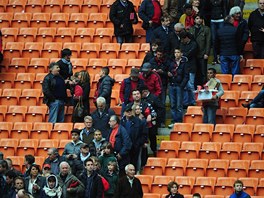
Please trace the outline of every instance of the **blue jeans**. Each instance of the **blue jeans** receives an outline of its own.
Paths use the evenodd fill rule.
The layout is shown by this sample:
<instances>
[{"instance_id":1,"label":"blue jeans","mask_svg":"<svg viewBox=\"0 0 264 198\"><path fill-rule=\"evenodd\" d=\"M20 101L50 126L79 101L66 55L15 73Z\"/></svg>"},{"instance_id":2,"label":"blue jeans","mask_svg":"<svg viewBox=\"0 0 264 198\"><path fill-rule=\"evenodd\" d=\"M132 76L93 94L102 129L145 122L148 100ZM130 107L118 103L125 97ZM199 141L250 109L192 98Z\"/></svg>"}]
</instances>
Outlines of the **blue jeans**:
<instances>
[{"instance_id":1,"label":"blue jeans","mask_svg":"<svg viewBox=\"0 0 264 198\"><path fill-rule=\"evenodd\" d=\"M132 35L126 35L122 36L116 36L117 43L121 44L124 43L132 43L133 39Z\"/></svg>"},{"instance_id":2,"label":"blue jeans","mask_svg":"<svg viewBox=\"0 0 264 198\"><path fill-rule=\"evenodd\" d=\"M190 105L192 105L196 103L195 98L194 90L195 91L194 85L195 77L195 73L189 73L189 79L186 86L185 85L184 92L184 99L183 104L187 106Z\"/></svg>"},{"instance_id":3,"label":"blue jeans","mask_svg":"<svg viewBox=\"0 0 264 198\"><path fill-rule=\"evenodd\" d=\"M169 86L169 95L171 106L171 111L173 122L173 123L178 122L182 122L183 118L183 106L182 102L183 98L183 88L182 88L179 86Z\"/></svg>"},{"instance_id":4,"label":"blue jeans","mask_svg":"<svg viewBox=\"0 0 264 198\"><path fill-rule=\"evenodd\" d=\"M48 122L50 122L54 124L54 123L63 122L64 122L64 108L65 102L61 100L55 100L55 101L50 103L49 106L49 117Z\"/></svg>"},{"instance_id":5,"label":"blue jeans","mask_svg":"<svg viewBox=\"0 0 264 198\"><path fill-rule=\"evenodd\" d=\"M264 106L263 107L264 101L264 90L261 90L258 94L250 103L250 108L263 108Z\"/></svg>"},{"instance_id":6,"label":"blue jeans","mask_svg":"<svg viewBox=\"0 0 264 198\"><path fill-rule=\"evenodd\" d=\"M212 39L213 49L214 61L218 60L217 59L217 55L215 47L215 43L217 30L222 28L224 26L224 22L212 22L211 20L211 26L210 24L211 31L211 35Z\"/></svg>"},{"instance_id":7,"label":"blue jeans","mask_svg":"<svg viewBox=\"0 0 264 198\"><path fill-rule=\"evenodd\" d=\"M203 123L216 124L216 112L218 107L216 106L204 106L203 109L203 114L204 112L203 119Z\"/></svg>"},{"instance_id":8,"label":"blue jeans","mask_svg":"<svg viewBox=\"0 0 264 198\"><path fill-rule=\"evenodd\" d=\"M231 74L234 76L235 74L239 74L240 70L240 56L238 55L233 55L231 56L220 56L221 68L221 70L223 74L230 74L230 72L231 70Z\"/></svg>"}]
</instances>

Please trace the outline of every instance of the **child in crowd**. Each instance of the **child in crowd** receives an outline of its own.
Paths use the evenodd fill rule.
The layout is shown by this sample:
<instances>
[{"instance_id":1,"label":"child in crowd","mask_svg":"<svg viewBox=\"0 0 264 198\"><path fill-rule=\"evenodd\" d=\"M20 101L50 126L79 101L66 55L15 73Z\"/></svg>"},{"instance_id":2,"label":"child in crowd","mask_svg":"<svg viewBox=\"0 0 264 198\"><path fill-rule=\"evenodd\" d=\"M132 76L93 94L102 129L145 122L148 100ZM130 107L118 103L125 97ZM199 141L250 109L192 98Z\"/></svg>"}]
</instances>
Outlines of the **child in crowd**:
<instances>
[{"instance_id":1,"label":"child in crowd","mask_svg":"<svg viewBox=\"0 0 264 198\"><path fill-rule=\"evenodd\" d=\"M105 142L102 147L102 152L100 158L99 156L99 161L101 165L101 168L102 172L107 172L108 168L108 163L109 161L113 161L117 162L117 158L115 156L113 152L113 149L111 143L107 142Z\"/></svg>"},{"instance_id":2,"label":"child in crowd","mask_svg":"<svg viewBox=\"0 0 264 198\"><path fill-rule=\"evenodd\" d=\"M108 190L105 193L105 198L111 198L115 195L114 194L118 181L117 166L117 162L115 161L109 161L108 164L107 168L108 168L107 172L103 172L102 176L108 181L109 185L110 185Z\"/></svg>"},{"instance_id":3,"label":"child in crowd","mask_svg":"<svg viewBox=\"0 0 264 198\"><path fill-rule=\"evenodd\" d=\"M47 177L46 181L46 185L43 189L41 193L40 198L61 198L62 192L62 188L58 185L58 181L56 176L55 175L51 175Z\"/></svg>"},{"instance_id":4,"label":"child in crowd","mask_svg":"<svg viewBox=\"0 0 264 198\"><path fill-rule=\"evenodd\" d=\"M96 150L96 156L100 156L101 152L101 148L103 144L106 140L106 139L102 137L102 132L100 130L96 130L94 133L94 138L92 142L93 142Z\"/></svg>"}]
</instances>

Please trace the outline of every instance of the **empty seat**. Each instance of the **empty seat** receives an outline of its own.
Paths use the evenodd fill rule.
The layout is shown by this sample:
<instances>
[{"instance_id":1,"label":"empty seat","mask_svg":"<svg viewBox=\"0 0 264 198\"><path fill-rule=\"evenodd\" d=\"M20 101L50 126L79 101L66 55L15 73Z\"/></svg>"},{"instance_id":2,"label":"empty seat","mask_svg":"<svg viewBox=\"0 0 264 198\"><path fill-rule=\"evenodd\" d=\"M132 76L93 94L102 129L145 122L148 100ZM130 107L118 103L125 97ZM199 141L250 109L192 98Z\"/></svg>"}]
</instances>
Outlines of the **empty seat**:
<instances>
[{"instance_id":1,"label":"empty seat","mask_svg":"<svg viewBox=\"0 0 264 198\"><path fill-rule=\"evenodd\" d=\"M214 131L212 133L212 141L215 142L230 142L233 137L234 129L235 129L235 125L233 124L216 124L215 127Z\"/></svg>"},{"instance_id":2,"label":"empty seat","mask_svg":"<svg viewBox=\"0 0 264 198\"><path fill-rule=\"evenodd\" d=\"M249 167L250 163L250 160L231 160L230 163L230 165L227 172L227 176L230 177L247 177Z\"/></svg>"},{"instance_id":3,"label":"empty seat","mask_svg":"<svg viewBox=\"0 0 264 198\"><path fill-rule=\"evenodd\" d=\"M230 196L234 191L233 186L234 182L238 179L237 178L231 177L219 177L217 180L214 190L214 194L217 195L221 195Z\"/></svg>"},{"instance_id":4,"label":"empty seat","mask_svg":"<svg viewBox=\"0 0 264 198\"><path fill-rule=\"evenodd\" d=\"M67 140L63 139L61 141L60 139L58 150L60 155L62 155L65 147L67 143L68 144L70 142L72 142L72 140L68 139Z\"/></svg>"},{"instance_id":5,"label":"empty seat","mask_svg":"<svg viewBox=\"0 0 264 198\"><path fill-rule=\"evenodd\" d=\"M144 59L144 58L146 55L150 50L150 44L148 43L142 43L140 47L140 49L138 53L138 58L143 59Z\"/></svg>"},{"instance_id":6,"label":"empty seat","mask_svg":"<svg viewBox=\"0 0 264 198\"><path fill-rule=\"evenodd\" d=\"M57 27L57 32L54 38L54 42L59 42L63 43L68 42L72 42L73 40L73 39L75 32L75 28L71 28L59 27L58 29ZM75 56L74 56L75 58L77 57Z\"/></svg>"},{"instance_id":7,"label":"empty seat","mask_svg":"<svg viewBox=\"0 0 264 198\"><path fill-rule=\"evenodd\" d=\"M8 138L9 136L9 134L13 126L13 123L11 122L0 122L0 139Z\"/></svg>"},{"instance_id":8,"label":"empty seat","mask_svg":"<svg viewBox=\"0 0 264 198\"><path fill-rule=\"evenodd\" d=\"M118 53L120 49L120 44L118 43L102 43L102 46L99 53L99 58L105 58L109 59L112 58L116 58L118 57Z\"/></svg>"},{"instance_id":9,"label":"empty seat","mask_svg":"<svg viewBox=\"0 0 264 198\"><path fill-rule=\"evenodd\" d=\"M13 13L8 13L2 12L0 16L0 27L3 28L7 28L11 26L11 21L13 17Z\"/></svg>"},{"instance_id":10,"label":"empty seat","mask_svg":"<svg viewBox=\"0 0 264 198\"><path fill-rule=\"evenodd\" d=\"M36 106L38 103L39 98L42 92L42 90L40 89L24 89L22 92L22 93L19 99L19 103L20 105L29 106Z\"/></svg>"},{"instance_id":11,"label":"empty seat","mask_svg":"<svg viewBox=\"0 0 264 198\"><path fill-rule=\"evenodd\" d=\"M118 57L121 58L133 59L138 58L138 53L140 46L140 44L138 43L123 43L121 46L121 51L120 49Z\"/></svg>"},{"instance_id":12,"label":"empty seat","mask_svg":"<svg viewBox=\"0 0 264 198\"><path fill-rule=\"evenodd\" d=\"M254 91L260 91L262 89L264 82L264 75L254 75L253 82L252 80L251 86L251 90Z\"/></svg>"},{"instance_id":13,"label":"empty seat","mask_svg":"<svg viewBox=\"0 0 264 198\"><path fill-rule=\"evenodd\" d=\"M89 58L87 59L93 58L97 58L99 53L100 47L101 46L100 43L83 43L82 48L80 51L80 56L78 57L83 58Z\"/></svg>"},{"instance_id":14,"label":"empty seat","mask_svg":"<svg viewBox=\"0 0 264 198\"><path fill-rule=\"evenodd\" d=\"M199 158L202 159L216 159L218 158L221 147L221 143L219 142L204 142L202 143L202 147L199 151Z\"/></svg>"},{"instance_id":15,"label":"empty seat","mask_svg":"<svg viewBox=\"0 0 264 198\"><path fill-rule=\"evenodd\" d=\"M84 13L98 13L100 9L100 7L101 1L99 0L84 0L82 5L81 8L81 12Z\"/></svg>"},{"instance_id":16,"label":"empty seat","mask_svg":"<svg viewBox=\"0 0 264 198\"><path fill-rule=\"evenodd\" d=\"M240 153L242 149L242 143L238 142L224 142L222 146L222 149L220 151L219 158L221 159L238 160L240 156Z\"/></svg>"},{"instance_id":17,"label":"empty seat","mask_svg":"<svg viewBox=\"0 0 264 198\"><path fill-rule=\"evenodd\" d=\"M248 176L251 177L259 178L263 178L264 170L264 164L263 160L252 160L250 166L248 173Z\"/></svg>"},{"instance_id":18,"label":"empty seat","mask_svg":"<svg viewBox=\"0 0 264 198\"><path fill-rule=\"evenodd\" d=\"M4 155L5 156L14 156L16 153L16 149L18 145L18 141L19 143L18 139L8 139L2 138L0 141L0 147L1 151Z\"/></svg>"},{"instance_id":19,"label":"empty seat","mask_svg":"<svg viewBox=\"0 0 264 198\"><path fill-rule=\"evenodd\" d=\"M259 181L259 183L257 187L256 194L256 195L260 196L264 194L264 178L260 178Z\"/></svg>"},{"instance_id":20,"label":"empty seat","mask_svg":"<svg viewBox=\"0 0 264 198\"><path fill-rule=\"evenodd\" d=\"M201 146L201 143L199 142L182 142L181 147L178 152L178 157L181 158L185 158L189 159L193 158L197 158L199 150Z\"/></svg>"},{"instance_id":21,"label":"empty seat","mask_svg":"<svg viewBox=\"0 0 264 198\"><path fill-rule=\"evenodd\" d=\"M47 139L40 139L39 144L37 148L37 150L36 155L39 156L47 156L47 152L49 148L57 148L59 144L59 141L56 139L51 139L53 140Z\"/></svg>"},{"instance_id":22,"label":"empty seat","mask_svg":"<svg viewBox=\"0 0 264 198\"><path fill-rule=\"evenodd\" d=\"M179 187L179 193L186 195L184 194L189 194L193 193L191 191L195 181L195 177L189 176L190 177L186 176L176 176L175 181L176 182L178 183Z\"/></svg>"},{"instance_id":23,"label":"empty seat","mask_svg":"<svg viewBox=\"0 0 264 198\"><path fill-rule=\"evenodd\" d=\"M23 73L25 73L27 69L27 67L29 64L30 59L28 58L12 58L10 65L8 67L8 72Z\"/></svg>"},{"instance_id":24,"label":"empty seat","mask_svg":"<svg viewBox=\"0 0 264 198\"><path fill-rule=\"evenodd\" d=\"M247 59L246 64L247 65L243 67L243 74L259 75L259 74L263 73L263 71L264 61L261 59Z\"/></svg>"},{"instance_id":25,"label":"empty seat","mask_svg":"<svg viewBox=\"0 0 264 198\"><path fill-rule=\"evenodd\" d=\"M11 12L15 13L22 12L25 10L25 5L27 1L28 0L9 0L7 5L6 6L6 12Z\"/></svg>"},{"instance_id":26,"label":"empty seat","mask_svg":"<svg viewBox=\"0 0 264 198\"><path fill-rule=\"evenodd\" d=\"M24 42L7 42L3 51L3 56L6 58L17 58L21 57L22 51L24 47Z\"/></svg>"},{"instance_id":27,"label":"empty seat","mask_svg":"<svg viewBox=\"0 0 264 198\"><path fill-rule=\"evenodd\" d=\"M38 42L42 42L44 43L49 42L53 42L54 37L56 33L56 28L48 27L40 27L38 31L38 34L36 36L36 41ZM47 57L42 57L45 58Z\"/></svg>"},{"instance_id":28,"label":"empty seat","mask_svg":"<svg viewBox=\"0 0 264 198\"><path fill-rule=\"evenodd\" d=\"M170 134L170 140L181 141L189 141L191 130L192 132L193 127L193 123L175 123L172 130Z\"/></svg>"},{"instance_id":29,"label":"empty seat","mask_svg":"<svg viewBox=\"0 0 264 198\"><path fill-rule=\"evenodd\" d=\"M187 164L186 170L186 174L184 175L188 176L201 177L205 176L206 169L208 165L208 159L189 159L188 166Z\"/></svg>"},{"instance_id":30,"label":"empty seat","mask_svg":"<svg viewBox=\"0 0 264 198\"><path fill-rule=\"evenodd\" d=\"M167 159L165 158L155 158L149 157L147 161L147 163L144 168L143 170L143 174L150 175L162 175L164 171L166 163L167 163Z\"/></svg>"},{"instance_id":31,"label":"empty seat","mask_svg":"<svg viewBox=\"0 0 264 198\"><path fill-rule=\"evenodd\" d=\"M81 43L66 42L65 44L64 42L63 49L67 48L71 50L72 52L72 56L70 57L75 58L79 57L80 52L81 48Z\"/></svg>"},{"instance_id":32,"label":"empty seat","mask_svg":"<svg viewBox=\"0 0 264 198\"><path fill-rule=\"evenodd\" d=\"M167 186L169 182L174 181L174 177L172 176L155 176L153 182L151 186L151 193L155 193L164 194L167 192Z\"/></svg>"},{"instance_id":33,"label":"empty seat","mask_svg":"<svg viewBox=\"0 0 264 198\"><path fill-rule=\"evenodd\" d=\"M234 107L238 106L238 100L240 93L240 91L225 91L224 95L221 98L221 99L220 103L221 107Z\"/></svg>"},{"instance_id":34,"label":"empty seat","mask_svg":"<svg viewBox=\"0 0 264 198\"><path fill-rule=\"evenodd\" d=\"M54 127L50 134L50 138L53 139L69 139L69 136L71 131L73 127L73 123L56 123L55 122Z\"/></svg>"},{"instance_id":35,"label":"empty seat","mask_svg":"<svg viewBox=\"0 0 264 198\"><path fill-rule=\"evenodd\" d=\"M135 27L133 36L134 38L134 42L137 43L145 43L146 41L146 33L144 29L140 28L136 28Z\"/></svg>"},{"instance_id":36,"label":"empty seat","mask_svg":"<svg viewBox=\"0 0 264 198\"><path fill-rule=\"evenodd\" d=\"M34 81L33 82L33 88L36 89L42 89L42 82L44 78L47 74L45 73L37 73Z\"/></svg>"},{"instance_id":37,"label":"empty seat","mask_svg":"<svg viewBox=\"0 0 264 198\"><path fill-rule=\"evenodd\" d=\"M17 105L18 103L19 96L21 95L21 89L4 89L1 97L0 98L0 105Z\"/></svg>"},{"instance_id":38,"label":"empty seat","mask_svg":"<svg viewBox=\"0 0 264 198\"><path fill-rule=\"evenodd\" d=\"M246 121L245 123L247 124L262 125L264 124L264 108L250 108L246 117Z\"/></svg>"},{"instance_id":39,"label":"empty seat","mask_svg":"<svg viewBox=\"0 0 264 198\"><path fill-rule=\"evenodd\" d=\"M98 74L101 70L101 68L107 65L107 59L91 59L93 58L89 59L88 67L87 68L90 75L90 73L93 74Z\"/></svg>"},{"instance_id":40,"label":"empty seat","mask_svg":"<svg viewBox=\"0 0 264 198\"><path fill-rule=\"evenodd\" d=\"M64 0L46 0L45 5L44 3L43 11L47 13L57 13L61 12L62 8L63 3L64 5Z\"/></svg>"},{"instance_id":41,"label":"empty seat","mask_svg":"<svg viewBox=\"0 0 264 198\"><path fill-rule=\"evenodd\" d=\"M20 122L15 122L13 128L10 133L10 138L23 139L27 139L29 138L29 134L32 129L32 123Z\"/></svg>"},{"instance_id":42,"label":"empty seat","mask_svg":"<svg viewBox=\"0 0 264 198\"><path fill-rule=\"evenodd\" d=\"M224 90L229 90L231 88L232 76L231 74L216 74L216 78L220 80L222 84Z\"/></svg>"},{"instance_id":43,"label":"empty seat","mask_svg":"<svg viewBox=\"0 0 264 198\"><path fill-rule=\"evenodd\" d=\"M261 159L261 155L263 148L263 143L253 143L246 142L242 144L244 145L243 146L240 154L240 159L243 160L257 160Z\"/></svg>"},{"instance_id":44,"label":"empty seat","mask_svg":"<svg viewBox=\"0 0 264 198\"><path fill-rule=\"evenodd\" d=\"M109 59L108 62L108 66L110 70L110 73L115 75L116 74L121 74L123 73L123 69L126 65L127 63L127 59Z\"/></svg>"},{"instance_id":45,"label":"empty seat","mask_svg":"<svg viewBox=\"0 0 264 198\"><path fill-rule=\"evenodd\" d=\"M33 126L33 128L30 133L30 139L48 139L49 137L50 131L52 130L53 124L51 123L39 122L35 122Z\"/></svg>"},{"instance_id":46,"label":"empty seat","mask_svg":"<svg viewBox=\"0 0 264 198\"><path fill-rule=\"evenodd\" d=\"M264 141L264 131L263 133L264 129L264 125L257 125L256 128L256 130L254 134L253 141L254 142L258 142L263 143Z\"/></svg>"},{"instance_id":47,"label":"empty seat","mask_svg":"<svg viewBox=\"0 0 264 198\"><path fill-rule=\"evenodd\" d=\"M36 58L40 57L43 46L43 43L41 42L26 42L25 45L24 49L22 51L22 57L35 58Z\"/></svg>"},{"instance_id":48,"label":"empty seat","mask_svg":"<svg viewBox=\"0 0 264 198\"><path fill-rule=\"evenodd\" d=\"M103 28L105 26L105 22L107 19L107 14L105 13L90 13L89 18L87 23L87 27L90 28Z\"/></svg>"},{"instance_id":49,"label":"empty seat","mask_svg":"<svg viewBox=\"0 0 264 198\"><path fill-rule=\"evenodd\" d=\"M199 142L209 142L211 139L212 132L214 129L214 125L212 124L200 124L196 123L195 125L194 123L194 127L192 132L191 133L191 141L199 140Z\"/></svg>"},{"instance_id":50,"label":"empty seat","mask_svg":"<svg viewBox=\"0 0 264 198\"><path fill-rule=\"evenodd\" d=\"M44 122L45 120L45 116L47 112L47 106L30 106L29 105L28 110L25 116L25 121L28 122L33 122L31 123L38 122Z\"/></svg>"},{"instance_id":51,"label":"empty seat","mask_svg":"<svg viewBox=\"0 0 264 198\"><path fill-rule=\"evenodd\" d=\"M96 31L94 36L93 37L93 42L98 43L111 43L112 41L112 37L114 33L114 32L113 28L96 28Z\"/></svg>"},{"instance_id":52,"label":"empty seat","mask_svg":"<svg viewBox=\"0 0 264 198\"><path fill-rule=\"evenodd\" d=\"M186 114L184 116L184 123L203 123L202 116L203 118L203 113L201 107L202 106L188 106Z\"/></svg>"},{"instance_id":53,"label":"empty seat","mask_svg":"<svg viewBox=\"0 0 264 198\"><path fill-rule=\"evenodd\" d=\"M142 188L144 194L147 193L149 193L151 188L151 184L153 183L153 176L151 175L136 175L136 177L140 180Z\"/></svg>"},{"instance_id":54,"label":"empty seat","mask_svg":"<svg viewBox=\"0 0 264 198\"><path fill-rule=\"evenodd\" d=\"M83 0L65 0L65 1L62 7L62 12L67 13L79 13L81 9L81 6L83 2Z\"/></svg>"},{"instance_id":55,"label":"empty seat","mask_svg":"<svg viewBox=\"0 0 264 198\"><path fill-rule=\"evenodd\" d=\"M5 120L5 115L7 111L7 106L5 105L0 105L0 120L1 122Z\"/></svg>"},{"instance_id":56,"label":"empty seat","mask_svg":"<svg viewBox=\"0 0 264 198\"><path fill-rule=\"evenodd\" d=\"M80 28L85 28L87 25L88 17L88 13L74 13L70 12L68 13L72 13L71 14L68 24L69 27Z\"/></svg>"},{"instance_id":57,"label":"empty seat","mask_svg":"<svg viewBox=\"0 0 264 198\"><path fill-rule=\"evenodd\" d=\"M202 195L210 195L210 194L212 195L214 191L214 186L216 182L216 178L214 177L198 177L197 176L196 181L193 187L192 191L193 193L198 192Z\"/></svg>"},{"instance_id":58,"label":"empty seat","mask_svg":"<svg viewBox=\"0 0 264 198\"><path fill-rule=\"evenodd\" d=\"M32 15L32 19L30 21L30 27L41 28L41 27L45 28L43 27L48 27L50 18L50 13L33 13Z\"/></svg>"},{"instance_id":59,"label":"empty seat","mask_svg":"<svg viewBox=\"0 0 264 198\"><path fill-rule=\"evenodd\" d=\"M242 179L241 177L238 179L242 181L244 185L243 187L244 191L250 195L254 195L256 193L258 184L259 183L258 178L247 178L243 177Z\"/></svg>"},{"instance_id":60,"label":"empty seat","mask_svg":"<svg viewBox=\"0 0 264 198\"><path fill-rule=\"evenodd\" d=\"M240 107L230 107L229 106L228 111L225 117L224 122L226 124L242 124L246 121L245 120L247 113L248 110L246 108Z\"/></svg>"},{"instance_id":61,"label":"empty seat","mask_svg":"<svg viewBox=\"0 0 264 198\"><path fill-rule=\"evenodd\" d=\"M237 125L234 132L233 137L233 141L236 142L251 142L253 138L253 135L255 131L255 125L251 125L247 124L248 125L243 125L239 124L241 125Z\"/></svg>"},{"instance_id":62,"label":"empty seat","mask_svg":"<svg viewBox=\"0 0 264 198\"><path fill-rule=\"evenodd\" d=\"M33 82L33 81L35 78L35 74L33 73L18 73L16 78L14 82L14 88L27 89L28 89L32 88Z\"/></svg>"},{"instance_id":63,"label":"empty seat","mask_svg":"<svg viewBox=\"0 0 264 198\"><path fill-rule=\"evenodd\" d=\"M15 27L11 28L7 27L9 28L1 28L2 36L2 42L5 43L9 42L13 42L17 41L17 36L19 32L19 29Z\"/></svg>"},{"instance_id":64,"label":"empty seat","mask_svg":"<svg viewBox=\"0 0 264 198\"><path fill-rule=\"evenodd\" d=\"M20 28L19 34L17 36L17 41L20 42L34 42L35 40L36 35L38 30L37 28Z\"/></svg>"},{"instance_id":65,"label":"empty seat","mask_svg":"<svg viewBox=\"0 0 264 198\"><path fill-rule=\"evenodd\" d=\"M27 68L27 71L30 73L43 73L47 72L47 70L49 63L49 59L47 58L31 58L30 62Z\"/></svg>"},{"instance_id":66,"label":"empty seat","mask_svg":"<svg viewBox=\"0 0 264 198\"><path fill-rule=\"evenodd\" d=\"M229 160L223 159L211 159L209 162L209 164L206 170L206 176L211 177L225 177L227 174L227 169L229 165Z\"/></svg>"},{"instance_id":67,"label":"empty seat","mask_svg":"<svg viewBox=\"0 0 264 198\"><path fill-rule=\"evenodd\" d=\"M43 5L45 4L45 0L28 0L26 5L25 6L25 12L36 13L41 13L42 11Z\"/></svg>"},{"instance_id":68,"label":"empty seat","mask_svg":"<svg viewBox=\"0 0 264 198\"><path fill-rule=\"evenodd\" d=\"M36 139L21 139L17 148L17 153L15 153L19 156L29 155L29 154L34 156L38 145L38 140Z\"/></svg>"},{"instance_id":69,"label":"empty seat","mask_svg":"<svg viewBox=\"0 0 264 198\"><path fill-rule=\"evenodd\" d=\"M144 193L143 196L143 198L160 198L160 194L158 193Z\"/></svg>"},{"instance_id":70,"label":"empty seat","mask_svg":"<svg viewBox=\"0 0 264 198\"><path fill-rule=\"evenodd\" d=\"M187 164L187 159L185 159L169 158L168 161L167 165L165 166L165 170L164 174L168 176L181 176L185 175L185 171Z\"/></svg>"},{"instance_id":71,"label":"empty seat","mask_svg":"<svg viewBox=\"0 0 264 198\"><path fill-rule=\"evenodd\" d=\"M89 43L93 40L93 36L95 33L95 29L93 28L77 28L76 33L74 36L74 42L85 43ZM95 43L90 43L93 44L97 44ZM98 57L96 56L97 57L92 57L94 58Z\"/></svg>"},{"instance_id":72,"label":"empty seat","mask_svg":"<svg viewBox=\"0 0 264 198\"><path fill-rule=\"evenodd\" d=\"M128 62L126 67L125 68L124 72L125 74L129 74L130 73L132 68L140 68L143 62L143 59L128 59Z\"/></svg>"},{"instance_id":73,"label":"empty seat","mask_svg":"<svg viewBox=\"0 0 264 198\"><path fill-rule=\"evenodd\" d=\"M52 13L51 16L51 18L49 22L50 27L66 27L68 26L69 14L70 13Z\"/></svg>"},{"instance_id":74,"label":"empty seat","mask_svg":"<svg viewBox=\"0 0 264 198\"><path fill-rule=\"evenodd\" d=\"M87 65L88 65L88 59L82 58L71 58L71 62L73 67L73 71L75 72L78 71L85 70Z\"/></svg>"},{"instance_id":75,"label":"empty seat","mask_svg":"<svg viewBox=\"0 0 264 198\"><path fill-rule=\"evenodd\" d=\"M241 108L242 104L246 103L250 103L257 95L259 92L257 91L242 91L238 101L240 103L238 104Z\"/></svg>"},{"instance_id":76,"label":"empty seat","mask_svg":"<svg viewBox=\"0 0 264 198\"><path fill-rule=\"evenodd\" d=\"M234 75L233 80L231 83L231 90L242 91L250 90L252 81L252 75L240 75L236 74L238 75Z\"/></svg>"},{"instance_id":77,"label":"empty seat","mask_svg":"<svg viewBox=\"0 0 264 198\"><path fill-rule=\"evenodd\" d=\"M163 141L165 140L161 141L159 150L157 151L157 155L158 157L173 158L177 157L177 151L178 151L180 146L180 142L176 141Z\"/></svg>"},{"instance_id":78,"label":"empty seat","mask_svg":"<svg viewBox=\"0 0 264 198\"><path fill-rule=\"evenodd\" d=\"M100 13L105 13L109 14L111 5L114 3L114 0L103 0L100 7Z\"/></svg>"},{"instance_id":79,"label":"empty seat","mask_svg":"<svg viewBox=\"0 0 264 198\"><path fill-rule=\"evenodd\" d=\"M42 52L42 55L41 56L45 58L56 58L60 57L60 53L62 49L62 43L56 43L50 42L46 42L44 45Z\"/></svg>"},{"instance_id":80,"label":"empty seat","mask_svg":"<svg viewBox=\"0 0 264 198\"><path fill-rule=\"evenodd\" d=\"M18 27L20 28L25 27L29 27L31 18L32 18L32 14L30 13L14 13L14 16L11 22L11 27Z\"/></svg>"}]
</instances>

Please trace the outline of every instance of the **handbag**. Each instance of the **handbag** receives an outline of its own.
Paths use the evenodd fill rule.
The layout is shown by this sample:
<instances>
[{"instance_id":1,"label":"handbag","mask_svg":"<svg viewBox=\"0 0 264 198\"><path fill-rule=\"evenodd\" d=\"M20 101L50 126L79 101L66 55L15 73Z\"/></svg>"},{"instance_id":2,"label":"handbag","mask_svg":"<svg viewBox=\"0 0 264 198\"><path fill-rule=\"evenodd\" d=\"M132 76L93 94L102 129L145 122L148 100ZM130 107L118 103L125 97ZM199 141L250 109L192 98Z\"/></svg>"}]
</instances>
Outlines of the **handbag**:
<instances>
[{"instance_id":1,"label":"handbag","mask_svg":"<svg viewBox=\"0 0 264 198\"><path fill-rule=\"evenodd\" d=\"M82 118L84 115L84 107L83 102L81 96L77 104L74 109L74 116L80 118Z\"/></svg>"}]
</instances>

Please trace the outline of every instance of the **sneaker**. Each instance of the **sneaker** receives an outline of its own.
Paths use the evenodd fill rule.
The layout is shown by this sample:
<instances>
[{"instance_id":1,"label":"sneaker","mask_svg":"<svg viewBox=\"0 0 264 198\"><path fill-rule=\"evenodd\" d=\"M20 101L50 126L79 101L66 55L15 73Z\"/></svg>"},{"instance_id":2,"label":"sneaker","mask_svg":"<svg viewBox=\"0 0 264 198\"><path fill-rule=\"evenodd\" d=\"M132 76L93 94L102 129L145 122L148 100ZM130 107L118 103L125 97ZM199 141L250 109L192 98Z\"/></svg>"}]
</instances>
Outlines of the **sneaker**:
<instances>
[{"instance_id":1,"label":"sneaker","mask_svg":"<svg viewBox=\"0 0 264 198\"><path fill-rule=\"evenodd\" d=\"M173 129L174 123L171 124L169 124L168 127L169 128L171 129L172 127Z\"/></svg>"},{"instance_id":2,"label":"sneaker","mask_svg":"<svg viewBox=\"0 0 264 198\"><path fill-rule=\"evenodd\" d=\"M161 123L160 126L161 128L165 128L166 127L164 123Z\"/></svg>"}]
</instances>

